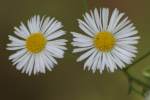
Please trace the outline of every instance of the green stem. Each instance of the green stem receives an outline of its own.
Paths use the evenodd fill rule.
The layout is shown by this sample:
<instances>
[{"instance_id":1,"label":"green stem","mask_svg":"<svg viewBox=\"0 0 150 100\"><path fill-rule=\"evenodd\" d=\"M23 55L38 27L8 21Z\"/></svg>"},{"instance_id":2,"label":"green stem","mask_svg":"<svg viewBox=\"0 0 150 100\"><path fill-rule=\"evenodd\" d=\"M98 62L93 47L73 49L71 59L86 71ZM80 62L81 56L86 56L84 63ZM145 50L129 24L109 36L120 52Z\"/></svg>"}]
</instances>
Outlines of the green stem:
<instances>
[{"instance_id":1,"label":"green stem","mask_svg":"<svg viewBox=\"0 0 150 100\"><path fill-rule=\"evenodd\" d=\"M125 67L127 68L123 70L127 71L131 66L137 65L136 64L144 59L150 55L150 51L148 52L138 59L132 64L127 67Z\"/></svg>"},{"instance_id":2,"label":"green stem","mask_svg":"<svg viewBox=\"0 0 150 100\"><path fill-rule=\"evenodd\" d=\"M144 96L144 94L140 91L135 88L136 87L132 87L132 90L136 93L142 96Z\"/></svg>"},{"instance_id":3,"label":"green stem","mask_svg":"<svg viewBox=\"0 0 150 100\"><path fill-rule=\"evenodd\" d=\"M83 0L85 12L86 11L88 10L88 0Z\"/></svg>"},{"instance_id":4,"label":"green stem","mask_svg":"<svg viewBox=\"0 0 150 100\"><path fill-rule=\"evenodd\" d=\"M138 84L143 86L147 88L150 88L150 85L149 85L146 83L140 80L139 78L135 77L132 75L127 71L125 73L128 78L129 79L137 83Z\"/></svg>"},{"instance_id":5,"label":"green stem","mask_svg":"<svg viewBox=\"0 0 150 100\"><path fill-rule=\"evenodd\" d=\"M150 50L149 52L145 54L134 62L134 63L130 65L125 69L124 70L125 75L127 76L128 80L128 81L131 85L133 81L140 85L142 85L143 88L150 88L150 85L146 83L138 78L133 76L133 75L128 72L130 71L128 71L130 67L135 65L150 55ZM143 94L139 91L138 91L133 87L132 86L132 90L135 90L133 91L143 96ZM129 89L130 92L131 88L131 86Z\"/></svg>"},{"instance_id":6,"label":"green stem","mask_svg":"<svg viewBox=\"0 0 150 100\"><path fill-rule=\"evenodd\" d=\"M131 75L128 71L130 67L135 65L150 55L150 50L149 52L145 54L137 60L132 64L130 65L125 69L124 70L124 71L128 78L130 78L135 81L135 82L144 86L148 88L150 88L150 86L137 78Z\"/></svg>"}]
</instances>

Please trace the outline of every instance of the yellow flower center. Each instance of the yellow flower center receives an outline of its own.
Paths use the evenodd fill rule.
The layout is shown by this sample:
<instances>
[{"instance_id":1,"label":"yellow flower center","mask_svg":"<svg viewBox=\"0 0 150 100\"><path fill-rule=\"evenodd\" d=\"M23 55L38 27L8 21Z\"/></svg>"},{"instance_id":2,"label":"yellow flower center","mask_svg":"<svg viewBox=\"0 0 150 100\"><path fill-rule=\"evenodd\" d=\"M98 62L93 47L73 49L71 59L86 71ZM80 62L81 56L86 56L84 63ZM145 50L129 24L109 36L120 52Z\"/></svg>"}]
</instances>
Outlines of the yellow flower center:
<instances>
[{"instance_id":1,"label":"yellow flower center","mask_svg":"<svg viewBox=\"0 0 150 100\"><path fill-rule=\"evenodd\" d=\"M43 34L39 32L37 33L30 34L32 35L28 37L26 41L26 46L27 50L33 53L38 53L42 51L44 49L47 42L46 38L42 35Z\"/></svg>"},{"instance_id":2,"label":"yellow flower center","mask_svg":"<svg viewBox=\"0 0 150 100\"><path fill-rule=\"evenodd\" d=\"M94 40L94 44L97 49L103 52L107 52L111 50L112 50L112 49L114 46L116 42L116 40L112 33L108 32L98 32L95 37Z\"/></svg>"}]
</instances>

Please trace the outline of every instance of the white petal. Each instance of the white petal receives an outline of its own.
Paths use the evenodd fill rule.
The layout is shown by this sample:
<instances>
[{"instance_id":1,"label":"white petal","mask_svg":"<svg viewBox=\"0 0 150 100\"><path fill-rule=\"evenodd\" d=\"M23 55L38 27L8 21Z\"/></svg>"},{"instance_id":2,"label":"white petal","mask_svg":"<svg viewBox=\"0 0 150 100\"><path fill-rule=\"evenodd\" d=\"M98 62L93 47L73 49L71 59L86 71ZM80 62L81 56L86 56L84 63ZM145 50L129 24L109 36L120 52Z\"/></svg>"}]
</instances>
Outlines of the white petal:
<instances>
[{"instance_id":1,"label":"white petal","mask_svg":"<svg viewBox=\"0 0 150 100\"><path fill-rule=\"evenodd\" d=\"M59 40L48 41L48 44L57 45L58 46L62 46L66 45L65 41L66 42L69 40L61 39L57 39Z\"/></svg>"},{"instance_id":2,"label":"white petal","mask_svg":"<svg viewBox=\"0 0 150 100\"><path fill-rule=\"evenodd\" d=\"M58 31L52 34L47 37L47 40L51 40L59 37L65 34L65 32L61 30Z\"/></svg>"},{"instance_id":3,"label":"white petal","mask_svg":"<svg viewBox=\"0 0 150 100\"><path fill-rule=\"evenodd\" d=\"M28 28L30 33L34 33L35 32L33 28L33 26L30 19L29 19L27 23Z\"/></svg>"},{"instance_id":4,"label":"white petal","mask_svg":"<svg viewBox=\"0 0 150 100\"><path fill-rule=\"evenodd\" d=\"M56 19L54 18L50 19L50 17L47 17L44 21L42 27L41 25L41 30L44 34L46 31L54 21Z\"/></svg>"},{"instance_id":5,"label":"white petal","mask_svg":"<svg viewBox=\"0 0 150 100\"><path fill-rule=\"evenodd\" d=\"M114 27L113 26L115 22L117 19L119 12L117 9L115 9L112 14L110 20L108 27L108 31L112 32L110 31L112 31Z\"/></svg>"},{"instance_id":6,"label":"white petal","mask_svg":"<svg viewBox=\"0 0 150 100\"><path fill-rule=\"evenodd\" d=\"M57 48L63 50L67 50L67 48L63 46L50 43L47 43L47 45Z\"/></svg>"},{"instance_id":7,"label":"white petal","mask_svg":"<svg viewBox=\"0 0 150 100\"><path fill-rule=\"evenodd\" d=\"M57 64L57 61L52 57L54 56L50 56L52 55L47 51L43 52L45 53L45 57L46 55L48 59L55 64Z\"/></svg>"},{"instance_id":8,"label":"white petal","mask_svg":"<svg viewBox=\"0 0 150 100\"><path fill-rule=\"evenodd\" d=\"M120 34L115 36L117 39L122 38L130 37L135 35L139 32L135 30L135 31L130 32L128 33Z\"/></svg>"},{"instance_id":9,"label":"white petal","mask_svg":"<svg viewBox=\"0 0 150 100\"><path fill-rule=\"evenodd\" d=\"M75 48L73 51L73 53L82 52L90 49L94 47L92 46L88 47L82 48Z\"/></svg>"},{"instance_id":10,"label":"white petal","mask_svg":"<svg viewBox=\"0 0 150 100\"><path fill-rule=\"evenodd\" d=\"M95 50L95 48L94 48L90 50L81 55L77 60L77 62L81 61L85 59L91 55Z\"/></svg>"},{"instance_id":11,"label":"white petal","mask_svg":"<svg viewBox=\"0 0 150 100\"><path fill-rule=\"evenodd\" d=\"M73 38L73 41L83 43L92 43L94 41L92 39L90 40L82 38Z\"/></svg>"},{"instance_id":12,"label":"white petal","mask_svg":"<svg viewBox=\"0 0 150 100\"><path fill-rule=\"evenodd\" d=\"M46 48L49 52L50 54L51 52L51 55L57 58L63 58L64 51L61 50L55 47L49 46L47 44Z\"/></svg>"},{"instance_id":13,"label":"white petal","mask_svg":"<svg viewBox=\"0 0 150 100\"><path fill-rule=\"evenodd\" d=\"M87 13L86 13L84 17L84 19L89 26L95 31L95 33L99 32L98 28L97 27L94 19ZM93 14L92 11L91 14Z\"/></svg>"},{"instance_id":14,"label":"white petal","mask_svg":"<svg viewBox=\"0 0 150 100\"><path fill-rule=\"evenodd\" d=\"M86 33L90 36L94 36L92 35L95 34L95 30L94 30L85 22L79 19L78 18L79 27Z\"/></svg>"},{"instance_id":15,"label":"white petal","mask_svg":"<svg viewBox=\"0 0 150 100\"><path fill-rule=\"evenodd\" d=\"M123 53L116 51L118 50L114 50L112 51L113 55L117 56L120 60L127 64L131 64L131 62L132 58L131 58L126 55L121 54Z\"/></svg>"},{"instance_id":16,"label":"white petal","mask_svg":"<svg viewBox=\"0 0 150 100\"><path fill-rule=\"evenodd\" d=\"M118 67L122 69L123 67L124 69L125 65L122 61L122 60L119 59L115 54L111 53L110 53L109 57L110 55L110 57Z\"/></svg>"},{"instance_id":17,"label":"white petal","mask_svg":"<svg viewBox=\"0 0 150 100\"><path fill-rule=\"evenodd\" d=\"M40 32L42 32L42 26L44 22L45 18L45 16L43 16L40 21L40 26L39 24L40 28Z\"/></svg>"},{"instance_id":18,"label":"white petal","mask_svg":"<svg viewBox=\"0 0 150 100\"><path fill-rule=\"evenodd\" d=\"M118 42L117 45L118 46L121 48L133 53L137 53L138 52L136 47L131 45L126 44Z\"/></svg>"},{"instance_id":19,"label":"white petal","mask_svg":"<svg viewBox=\"0 0 150 100\"><path fill-rule=\"evenodd\" d=\"M88 42L90 43L86 42L88 43L75 42L70 43L74 46L81 47L91 47L93 44L93 42Z\"/></svg>"},{"instance_id":20,"label":"white petal","mask_svg":"<svg viewBox=\"0 0 150 100\"><path fill-rule=\"evenodd\" d=\"M138 36L133 36L135 37L130 37L117 39L118 42L123 41L134 41L140 39L140 37Z\"/></svg>"},{"instance_id":21,"label":"white petal","mask_svg":"<svg viewBox=\"0 0 150 100\"><path fill-rule=\"evenodd\" d=\"M25 42L22 43L18 43L12 42L6 45L9 47L16 47L21 46L25 46Z\"/></svg>"},{"instance_id":22,"label":"white petal","mask_svg":"<svg viewBox=\"0 0 150 100\"><path fill-rule=\"evenodd\" d=\"M130 24L123 28L119 31L116 33L114 34L116 35L125 34L131 32L135 30L135 26L134 28L133 23Z\"/></svg>"},{"instance_id":23,"label":"white petal","mask_svg":"<svg viewBox=\"0 0 150 100\"><path fill-rule=\"evenodd\" d=\"M30 76L32 72L32 70L34 67L34 62L35 64L34 60L35 58L33 54L30 58L29 63L29 65L27 67L25 73L26 71L26 75L27 74Z\"/></svg>"},{"instance_id":24,"label":"white petal","mask_svg":"<svg viewBox=\"0 0 150 100\"><path fill-rule=\"evenodd\" d=\"M134 40L135 41L120 41L120 43L125 44L131 45L138 44L138 41Z\"/></svg>"},{"instance_id":25,"label":"white petal","mask_svg":"<svg viewBox=\"0 0 150 100\"><path fill-rule=\"evenodd\" d=\"M5 48L8 50L20 50L25 48L25 46L20 46L18 47L11 47Z\"/></svg>"},{"instance_id":26,"label":"white petal","mask_svg":"<svg viewBox=\"0 0 150 100\"><path fill-rule=\"evenodd\" d=\"M24 44L26 42L23 40L21 40L13 36L9 35L8 34L9 40L10 40L14 43Z\"/></svg>"},{"instance_id":27,"label":"white petal","mask_svg":"<svg viewBox=\"0 0 150 100\"><path fill-rule=\"evenodd\" d=\"M97 8L95 8L94 11L94 15L96 24L100 33L101 29L102 31L102 26L101 19L98 12Z\"/></svg>"},{"instance_id":28,"label":"white petal","mask_svg":"<svg viewBox=\"0 0 150 100\"><path fill-rule=\"evenodd\" d=\"M127 16L126 18L121 21L115 28L112 32L115 33L119 31L119 30L123 28L130 23L130 19L129 21Z\"/></svg>"},{"instance_id":29,"label":"white petal","mask_svg":"<svg viewBox=\"0 0 150 100\"><path fill-rule=\"evenodd\" d=\"M107 63L106 54L104 53L102 53L102 58L101 58L102 60L100 72L101 74L105 68Z\"/></svg>"},{"instance_id":30,"label":"white petal","mask_svg":"<svg viewBox=\"0 0 150 100\"><path fill-rule=\"evenodd\" d=\"M100 52L98 53L97 54L93 60L94 60L94 62L92 66L92 70L94 74L96 70L101 56L101 53Z\"/></svg>"},{"instance_id":31,"label":"white petal","mask_svg":"<svg viewBox=\"0 0 150 100\"><path fill-rule=\"evenodd\" d=\"M108 61L107 65L108 63L107 68L108 72L110 69L110 72L114 72L115 69L117 69L117 67L112 58L111 57L110 53L107 53L106 56Z\"/></svg>"},{"instance_id":32,"label":"white petal","mask_svg":"<svg viewBox=\"0 0 150 100\"><path fill-rule=\"evenodd\" d=\"M39 55L40 54L35 54L35 66L34 64L35 68L34 66L33 71L34 75L38 73L39 71L40 73L41 68L40 68Z\"/></svg>"},{"instance_id":33,"label":"white petal","mask_svg":"<svg viewBox=\"0 0 150 100\"><path fill-rule=\"evenodd\" d=\"M95 29L96 32L99 32L99 30L96 24L96 20L94 14L94 13L91 9L90 11L91 17L93 20L94 21L94 25L93 25Z\"/></svg>"},{"instance_id":34,"label":"white petal","mask_svg":"<svg viewBox=\"0 0 150 100\"><path fill-rule=\"evenodd\" d=\"M44 55L41 55L42 58L45 65L45 69L46 68L50 71L51 71L53 67L53 62L52 64L51 60L50 60L45 56L47 55L42 54Z\"/></svg>"},{"instance_id":35,"label":"white petal","mask_svg":"<svg viewBox=\"0 0 150 100\"><path fill-rule=\"evenodd\" d=\"M40 67L41 68L40 72L43 73L47 72L45 70L45 65L41 55L43 55L43 53L42 53L40 54L39 55Z\"/></svg>"},{"instance_id":36,"label":"white petal","mask_svg":"<svg viewBox=\"0 0 150 100\"><path fill-rule=\"evenodd\" d=\"M9 57L9 60L20 57L20 56L24 55L27 51L24 49L18 51L17 52Z\"/></svg>"},{"instance_id":37,"label":"white petal","mask_svg":"<svg viewBox=\"0 0 150 100\"><path fill-rule=\"evenodd\" d=\"M111 17L110 23L109 24L108 31L113 32L113 31L116 27L121 18L124 16L124 13L119 14L119 11L116 9L115 9Z\"/></svg>"},{"instance_id":38,"label":"white petal","mask_svg":"<svg viewBox=\"0 0 150 100\"><path fill-rule=\"evenodd\" d=\"M29 75L29 71L27 71L27 68L33 67L34 66L34 62L33 55L29 58L28 64L27 62L26 65L23 67L22 72L23 73L25 73Z\"/></svg>"},{"instance_id":39,"label":"white petal","mask_svg":"<svg viewBox=\"0 0 150 100\"><path fill-rule=\"evenodd\" d=\"M101 69L102 65L101 67L102 63L102 54L103 53L99 52L99 58L98 63L96 69L102 70Z\"/></svg>"},{"instance_id":40,"label":"white petal","mask_svg":"<svg viewBox=\"0 0 150 100\"><path fill-rule=\"evenodd\" d=\"M84 64L84 68L85 70L87 66L89 71L90 70L92 66L92 65L94 62L94 60L93 60L97 53L98 53L96 49L93 54L88 58Z\"/></svg>"},{"instance_id":41,"label":"white petal","mask_svg":"<svg viewBox=\"0 0 150 100\"><path fill-rule=\"evenodd\" d=\"M74 37L87 39L89 40L93 39L85 35L80 34L75 32L71 32L71 33Z\"/></svg>"},{"instance_id":42,"label":"white petal","mask_svg":"<svg viewBox=\"0 0 150 100\"><path fill-rule=\"evenodd\" d=\"M109 13L109 9L107 8L103 8L102 11L102 19L103 31L106 31L108 26L108 21Z\"/></svg>"},{"instance_id":43,"label":"white petal","mask_svg":"<svg viewBox=\"0 0 150 100\"><path fill-rule=\"evenodd\" d=\"M79 26L81 30L87 34L88 35L92 37L95 36L93 34L95 33L90 32L86 27L81 24Z\"/></svg>"},{"instance_id":44,"label":"white petal","mask_svg":"<svg viewBox=\"0 0 150 100\"><path fill-rule=\"evenodd\" d=\"M16 27L14 27L14 31L15 29L14 33L19 37L23 39L26 39L27 37L27 35L22 33L25 33Z\"/></svg>"},{"instance_id":45,"label":"white petal","mask_svg":"<svg viewBox=\"0 0 150 100\"><path fill-rule=\"evenodd\" d=\"M27 53L15 62L13 63L14 66L16 63L17 65L16 67L18 70L21 70L28 62L31 56L29 53ZM18 64L17 64L18 63Z\"/></svg>"},{"instance_id":46,"label":"white petal","mask_svg":"<svg viewBox=\"0 0 150 100\"><path fill-rule=\"evenodd\" d=\"M30 33L29 30L27 28L22 21L21 24L20 28L24 35L25 33L27 37L28 35L29 37Z\"/></svg>"},{"instance_id":47,"label":"white petal","mask_svg":"<svg viewBox=\"0 0 150 100\"><path fill-rule=\"evenodd\" d=\"M45 33L45 36L47 36L51 34L52 34L57 31L64 26L61 24L61 22L56 21L53 23L52 24L47 30Z\"/></svg>"},{"instance_id":48,"label":"white petal","mask_svg":"<svg viewBox=\"0 0 150 100\"><path fill-rule=\"evenodd\" d=\"M117 46L114 48L119 51L117 52L120 52L126 56L131 57L136 57L136 55L135 54L121 48Z\"/></svg>"}]
</instances>

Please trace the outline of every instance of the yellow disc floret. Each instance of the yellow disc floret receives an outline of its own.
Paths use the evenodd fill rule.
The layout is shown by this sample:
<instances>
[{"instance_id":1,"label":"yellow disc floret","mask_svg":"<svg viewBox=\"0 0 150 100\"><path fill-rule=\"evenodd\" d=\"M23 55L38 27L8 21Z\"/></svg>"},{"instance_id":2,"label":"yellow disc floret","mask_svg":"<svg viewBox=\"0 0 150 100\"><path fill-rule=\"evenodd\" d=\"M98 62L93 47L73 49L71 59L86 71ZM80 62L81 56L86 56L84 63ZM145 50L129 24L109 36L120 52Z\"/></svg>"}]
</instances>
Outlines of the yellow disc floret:
<instances>
[{"instance_id":1,"label":"yellow disc floret","mask_svg":"<svg viewBox=\"0 0 150 100\"><path fill-rule=\"evenodd\" d=\"M38 32L40 33L33 33L27 38L26 43L26 47L28 51L34 53L38 53L42 51L44 49L47 42L46 38L44 37L42 33Z\"/></svg>"},{"instance_id":2,"label":"yellow disc floret","mask_svg":"<svg viewBox=\"0 0 150 100\"><path fill-rule=\"evenodd\" d=\"M96 33L96 35L94 39L94 44L97 49L103 52L109 52L111 49L112 51L112 49L114 46L116 42L116 40L112 33L108 32L100 32Z\"/></svg>"}]
</instances>

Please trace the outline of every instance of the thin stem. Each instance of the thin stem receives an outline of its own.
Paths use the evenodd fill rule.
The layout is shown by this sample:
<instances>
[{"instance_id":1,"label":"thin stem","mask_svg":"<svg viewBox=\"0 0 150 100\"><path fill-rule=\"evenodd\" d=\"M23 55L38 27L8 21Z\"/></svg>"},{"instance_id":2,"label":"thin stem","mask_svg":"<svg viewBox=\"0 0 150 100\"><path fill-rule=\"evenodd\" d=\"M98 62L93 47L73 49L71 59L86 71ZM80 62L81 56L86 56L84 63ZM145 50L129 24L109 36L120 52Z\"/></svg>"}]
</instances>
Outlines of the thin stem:
<instances>
[{"instance_id":1,"label":"thin stem","mask_svg":"<svg viewBox=\"0 0 150 100\"><path fill-rule=\"evenodd\" d=\"M147 84L143 82L137 78L131 75L128 71L131 65L132 66L136 65L136 64L144 59L150 55L150 50L149 52L145 54L137 60L132 64L130 65L125 69L124 70L124 71L128 78L130 78L139 84L144 85L146 87L150 88L150 86Z\"/></svg>"},{"instance_id":2,"label":"thin stem","mask_svg":"<svg viewBox=\"0 0 150 100\"><path fill-rule=\"evenodd\" d=\"M132 87L132 90L136 93L142 96L144 96L143 93L138 90L134 87Z\"/></svg>"},{"instance_id":3,"label":"thin stem","mask_svg":"<svg viewBox=\"0 0 150 100\"><path fill-rule=\"evenodd\" d=\"M141 57L138 59L132 64L127 67L125 67L127 68L123 70L127 71L131 66L137 65L136 64L144 59L150 55L150 50L149 52L145 54Z\"/></svg>"},{"instance_id":4,"label":"thin stem","mask_svg":"<svg viewBox=\"0 0 150 100\"><path fill-rule=\"evenodd\" d=\"M88 0L83 0L85 12L86 11L88 10Z\"/></svg>"},{"instance_id":5,"label":"thin stem","mask_svg":"<svg viewBox=\"0 0 150 100\"><path fill-rule=\"evenodd\" d=\"M146 83L142 81L136 77L135 77L132 75L127 71L125 73L128 78L129 79L130 79L139 84L140 85L142 85L147 88L150 88L150 85L149 85Z\"/></svg>"},{"instance_id":6,"label":"thin stem","mask_svg":"<svg viewBox=\"0 0 150 100\"><path fill-rule=\"evenodd\" d=\"M124 68L124 72L128 79L128 82L131 84L132 81L136 82L138 84L143 86L143 88L150 88L150 85L149 85L141 80L139 78L135 77L128 72L130 71L128 71L130 67L135 65L150 55L150 50L149 52L145 54L134 62L134 63L130 65L125 69ZM143 94L140 94L142 93L138 91L134 88L132 88L134 91L135 92L142 95L143 96Z\"/></svg>"}]
</instances>

